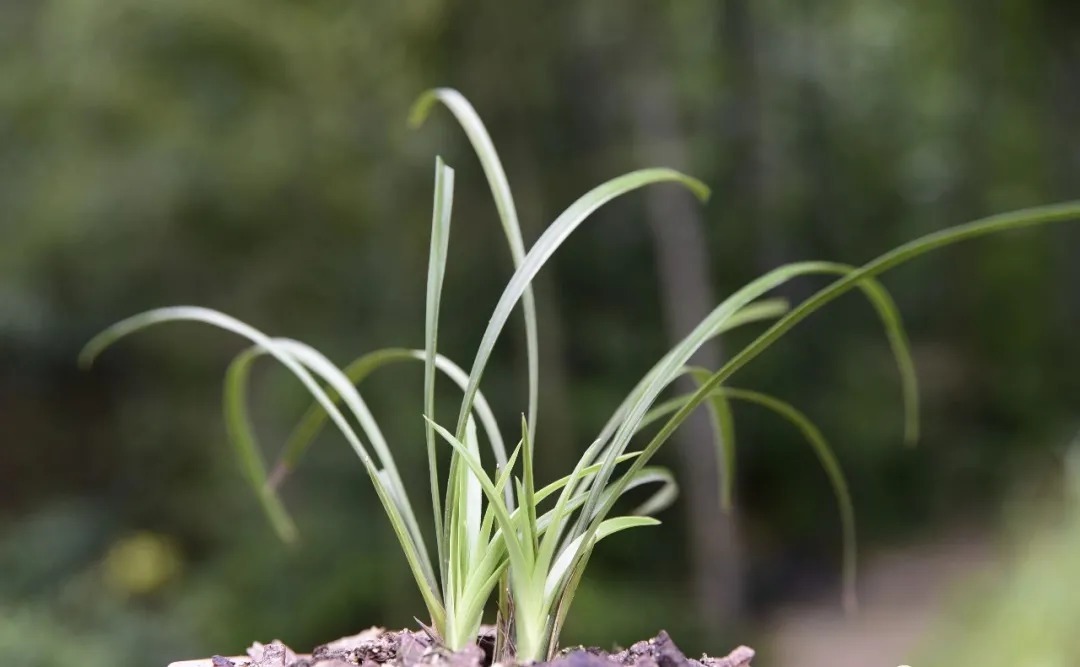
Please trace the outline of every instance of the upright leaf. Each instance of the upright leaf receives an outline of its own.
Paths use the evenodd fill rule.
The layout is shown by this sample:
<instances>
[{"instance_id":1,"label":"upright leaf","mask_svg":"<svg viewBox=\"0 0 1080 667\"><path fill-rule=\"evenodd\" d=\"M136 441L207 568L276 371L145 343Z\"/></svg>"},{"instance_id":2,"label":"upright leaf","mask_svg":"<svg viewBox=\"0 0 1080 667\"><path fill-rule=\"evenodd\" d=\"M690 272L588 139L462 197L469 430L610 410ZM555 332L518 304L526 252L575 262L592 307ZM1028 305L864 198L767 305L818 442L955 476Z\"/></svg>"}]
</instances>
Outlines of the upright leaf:
<instances>
[{"instance_id":1,"label":"upright leaf","mask_svg":"<svg viewBox=\"0 0 1080 667\"><path fill-rule=\"evenodd\" d=\"M454 171L443 162L441 158L436 158L435 188L426 295L425 338L424 413L431 419L435 419L435 384L439 313L447 256L453 196ZM425 431L428 461L430 491L435 527L438 558L445 579L445 551L440 498L440 487L434 430L427 421Z\"/></svg>"},{"instance_id":2,"label":"upright leaf","mask_svg":"<svg viewBox=\"0 0 1080 667\"><path fill-rule=\"evenodd\" d=\"M525 257L525 248L516 209L505 172L493 143L484 125L472 105L458 91L448 88L439 88L428 91L417 100L410 115L410 124L416 127L423 123L435 103L440 101L451 111L465 132L480 162L488 182L509 247L515 269L520 267ZM537 317L532 285L526 287L523 296L523 307L525 323L528 371L528 403L527 422L530 428L530 440L535 440L535 432L538 410L539 362Z\"/></svg>"}]
</instances>

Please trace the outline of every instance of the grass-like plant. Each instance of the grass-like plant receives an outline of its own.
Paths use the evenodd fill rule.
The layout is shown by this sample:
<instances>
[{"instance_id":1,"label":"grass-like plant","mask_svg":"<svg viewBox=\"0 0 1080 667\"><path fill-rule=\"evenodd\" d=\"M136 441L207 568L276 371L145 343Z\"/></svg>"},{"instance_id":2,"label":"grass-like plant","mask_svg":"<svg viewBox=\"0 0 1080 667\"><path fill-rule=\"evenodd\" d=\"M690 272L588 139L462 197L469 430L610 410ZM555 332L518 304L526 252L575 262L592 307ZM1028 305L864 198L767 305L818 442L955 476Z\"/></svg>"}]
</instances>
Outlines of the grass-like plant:
<instances>
[{"instance_id":1,"label":"grass-like plant","mask_svg":"<svg viewBox=\"0 0 1080 667\"><path fill-rule=\"evenodd\" d=\"M712 419L721 464L721 504L731 506L734 463L733 401L756 403L790 422L803 434L822 462L838 497L843 533L845 602L854 602L855 550L854 514L846 483L824 437L803 413L774 397L725 385L729 378L802 320L851 289L861 289L882 320L900 372L905 408L905 439L914 443L918 433L917 388L907 341L895 304L874 276L935 248L995 232L1080 217L1080 203L1029 209L988 218L921 237L858 268L829 262L799 262L772 270L729 296L650 369L621 403L567 476L540 487L534 476L539 378L537 320L531 284L538 271L592 212L610 200L647 185L669 182L686 187L704 201L709 190L699 181L669 169L645 169L617 177L589 191L564 211L526 252L508 182L489 135L471 105L456 91L438 88L421 96L410 118L418 126L437 102L447 106L466 133L487 177L515 268L494 310L468 373L438 352L438 327L452 211L454 171L437 158L427 290L424 350L393 348L371 352L342 369L301 341L271 337L218 311L188 306L152 310L117 323L89 341L80 358L85 365L118 339L159 322L200 321L240 335L253 345L234 360L225 375L224 408L229 434L245 473L276 531L286 540L295 539L296 529L275 492L329 419L355 451L372 482L427 607L432 633L453 650L475 641L485 611L494 600L497 618L497 656L522 660L541 659L553 653L570 605L595 544L618 531L658 523L653 516L673 501L677 488L670 471L648 463L691 412L704 404ZM422 362L424 369L423 410L435 544L434 560L388 443L357 388L375 370L403 362ZM316 401L291 434L274 469L268 472L247 413L247 389L251 364L263 354L273 357L295 375ZM528 402L512 452L479 386L494 346L519 302L523 309L528 359ZM687 365L701 344L734 328L765 321L772 325L718 369L693 368ZM815 273L836 276L833 282L793 308L766 294L792 279ZM441 372L464 393L456 420L451 429L434 421L436 378ZM630 489L651 483L660 486L644 503L625 513L615 513L616 505ZM694 393L660 400L675 380L689 374L699 385ZM497 466L490 473L480 458L485 443ZM640 449L632 448L636 436L660 423ZM439 447L450 448L449 469L440 471Z\"/></svg>"}]
</instances>

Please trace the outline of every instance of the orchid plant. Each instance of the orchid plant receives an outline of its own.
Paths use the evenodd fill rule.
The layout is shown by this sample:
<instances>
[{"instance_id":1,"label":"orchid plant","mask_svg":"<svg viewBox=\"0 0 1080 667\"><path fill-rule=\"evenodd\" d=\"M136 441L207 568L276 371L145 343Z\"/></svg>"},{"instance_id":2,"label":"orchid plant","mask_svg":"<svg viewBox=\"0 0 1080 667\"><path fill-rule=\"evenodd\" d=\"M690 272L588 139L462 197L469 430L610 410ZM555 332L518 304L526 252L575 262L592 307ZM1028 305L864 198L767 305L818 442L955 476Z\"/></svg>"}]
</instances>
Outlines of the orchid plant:
<instances>
[{"instance_id":1,"label":"orchid plant","mask_svg":"<svg viewBox=\"0 0 1080 667\"><path fill-rule=\"evenodd\" d=\"M613 413L567 476L540 486L534 475L539 376L537 317L531 284L540 269L591 213L613 199L643 187L667 182L683 186L704 201L710 192L702 182L666 167L634 171L597 186L569 206L527 250L508 181L489 135L470 103L453 89L434 89L419 98L410 121L419 126L437 103L446 106L463 128L486 175L515 269L495 307L468 372L438 352L438 333L454 191L454 170L436 158L423 349L391 348L370 352L342 369L302 341L270 336L223 313L190 305L152 310L114 324L89 342L80 357L86 366L116 340L160 322L197 321L237 334L252 344L230 364L225 378L224 407L228 432L247 479L279 536L293 541L298 533L276 491L329 420L354 450L371 481L427 607L431 633L452 650L475 642L486 611L495 604L498 656L522 661L546 658L555 652L563 623L596 543L623 530L657 524L656 514L672 503L678 490L671 472L649 461L693 411L703 405L710 413L721 463L720 503L731 506L734 465L733 401L763 406L794 425L818 454L837 496L843 532L844 601L854 602L855 522L847 485L825 438L806 416L787 403L758 392L727 386L731 377L802 320L850 290L861 289L881 319L898 366L903 391L906 441L914 443L918 430L916 377L905 333L894 302L875 276L933 249L990 233L1080 217L1080 203L1061 204L999 215L924 236L859 267L827 262L799 262L774 269L731 294L646 373ZM397 469L391 447L359 391L364 379L380 368L414 362L424 365L423 412L435 550L430 549L416 509ZM280 460L270 470L257 442L248 412L248 385L252 364L261 356L272 356L299 380L315 401L286 442ZM494 346L519 303L524 314L528 364L528 402L511 448L480 386ZM705 342L734 328L770 322L767 329L716 369L692 368L688 362ZM768 292L797 277L816 274L834 276L834 281L793 308ZM455 424L435 422L436 382L440 374L459 387L463 395ZM657 486L648 500L622 514L614 509L627 492L644 484ZM688 374L699 386L692 394L664 398L675 380ZM450 449L448 470L439 468L439 448ZM490 448L496 469L485 468L480 453ZM654 424L661 424L639 448L634 446Z\"/></svg>"}]
</instances>

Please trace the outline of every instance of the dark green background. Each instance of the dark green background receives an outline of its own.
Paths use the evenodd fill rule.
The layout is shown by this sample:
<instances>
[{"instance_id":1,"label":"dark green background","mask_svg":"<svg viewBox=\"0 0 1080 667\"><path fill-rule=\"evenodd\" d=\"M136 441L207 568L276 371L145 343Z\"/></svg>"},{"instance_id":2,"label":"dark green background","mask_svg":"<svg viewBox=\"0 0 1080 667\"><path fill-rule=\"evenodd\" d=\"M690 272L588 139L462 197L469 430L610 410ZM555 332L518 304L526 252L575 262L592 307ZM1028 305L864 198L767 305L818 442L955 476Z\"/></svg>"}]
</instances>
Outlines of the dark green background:
<instances>
[{"instance_id":1,"label":"dark green background","mask_svg":"<svg viewBox=\"0 0 1080 667\"><path fill-rule=\"evenodd\" d=\"M440 343L447 354L466 365L511 267L482 173L460 130L442 109L416 133L404 123L413 98L435 84L461 89L487 123L513 185L528 244L580 193L677 145L686 170L714 188L701 214L714 291L720 297L781 262L814 258L859 263L917 235L994 212L1080 196L1080 13L1071 2L1009 0L893 3L882 0L550 3L326 0L56 0L34 3L0 0L0 647L20 665L154 665L279 637L301 648L372 624L407 625L424 610L359 464L337 438L325 437L285 492L305 539L293 550L276 542L228 451L220 415L220 378L239 341L191 325L157 330L112 349L89 374L74 365L80 346L106 324L149 307L186 303L217 307L272 333L307 340L342 365L362 352L388 345L421 346L433 159L440 153L458 172ZM917 450L903 449L897 376L874 312L853 296L829 308L736 377L736 384L774 393L805 409L831 438L851 481L864 553L933 537L956 523L991 524L1018 483L1053 489L1066 445L1079 426L1080 228L1078 224L1012 234L940 252L886 276L908 325L923 390L924 439ZM687 507L669 509L663 527L618 537L598 550L566 631L567 642L626 643L667 627L690 654L752 639L779 603L836 594L840 535L832 495L810 452L786 426L749 407L740 411L739 509L744 589L735 623L695 618ZM543 362L539 465L545 480L566 472L622 396L666 348L654 249L640 192L600 210L540 275ZM377 379L367 392L419 497L424 483L419 368ZM162 585L140 595L109 584L106 555L144 531L162 542L180 566ZM261 368L254 399L260 432L275 448L307 402L280 369ZM516 318L483 385L506 425L524 408L524 347ZM659 128L636 121L642 108L661 108L671 121ZM806 280L782 292L798 300L820 283Z\"/></svg>"}]
</instances>

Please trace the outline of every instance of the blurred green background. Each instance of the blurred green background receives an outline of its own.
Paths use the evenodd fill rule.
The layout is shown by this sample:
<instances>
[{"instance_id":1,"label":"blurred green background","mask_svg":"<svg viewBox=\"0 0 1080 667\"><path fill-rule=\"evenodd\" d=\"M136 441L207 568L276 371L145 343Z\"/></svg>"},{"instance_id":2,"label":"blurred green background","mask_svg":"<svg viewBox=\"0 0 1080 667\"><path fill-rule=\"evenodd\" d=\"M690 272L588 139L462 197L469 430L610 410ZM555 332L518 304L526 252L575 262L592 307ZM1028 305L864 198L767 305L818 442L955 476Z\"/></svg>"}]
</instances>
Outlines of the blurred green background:
<instances>
[{"instance_id":1,"label":"blurred green background","mask_svg":"<svg viewBox=\"0 0 1080 667\"><path fill-rule=\"evenodd\" d=\"M277 542L237 470L220 420L221 376L239 341L195 326L164 328L124 342L87 374L74 364L80 346L108 323L149 307L187 303L222 309L269 332L308 341L339 363L384 345L421 346L433 159L440 153L458 172L440 345L445 353L466 365L511 268L482 173L459 127L441 110L418 132L404 122L413 99L429 86L452 85L469 97L489 127L514 189L528 244L579 194L608 178L643 165L679 167L710 184L714 197L702 208L670 186L636 193L597 212L539 277L542 371L539 465L545 479L563 474L688 316L778 263L809 258L859 263L919 234L999 211L1080 196L1080 5L1065 0L613 2L173 0L0 0L0 651L9 665L162 665L175 658L238 652L253 640L281 639L302 648L375 624L406 626L424 610L360 466L340 440L327 434L285 490L304 537L296 549ZM1047 665L1078 663L1076 636L1041 619L1080 619L1075 585L1079 523L1072 517L1063 461L1080 423L1080 223L1012 234L947 250L886 275L909 329L922 387L923 440L917 450L903 448L899 387L887 344L870 307L850 296L811 320L735 378L735 384L774 393L804 409L831 438L852 485L864 562L866 609L861 619L838 619L839 527L830 488L798 434L763 413L741 409L737 528L720 531L707 444L689 434L662 456L684 478L684 495L659 528L611 539L595 556L565 633L566 643L625 644L667 628L688 653L757 644L762 664L843 665L848 639L885 608L884 641L863 658L990 665L972 646L1000 659L1019 646L1043 646ZM367 394L418 494L424 480L419 365L415 372L376 378ZM261 367L253 403L261 435L274 450L308 403L284 371ZM523 338L516 325L497 350L484 387L507 425L525 407ZM943 615L944 640L916 626L891 656L887 638L908 628L887 610L922 582L949 599L915 606L914 616ZM836 653L818 662L799 634L830 642ZM961 566L941 574L927 554L943 549ZM790 300L807 296L819 283L807 280L782 291ZM893 563L908 564L891 587L874 585ZM992 572L981 585L964 581L980 562ZM749 339L734 335L712 358Z\"/></svg>"}]
</instances>

